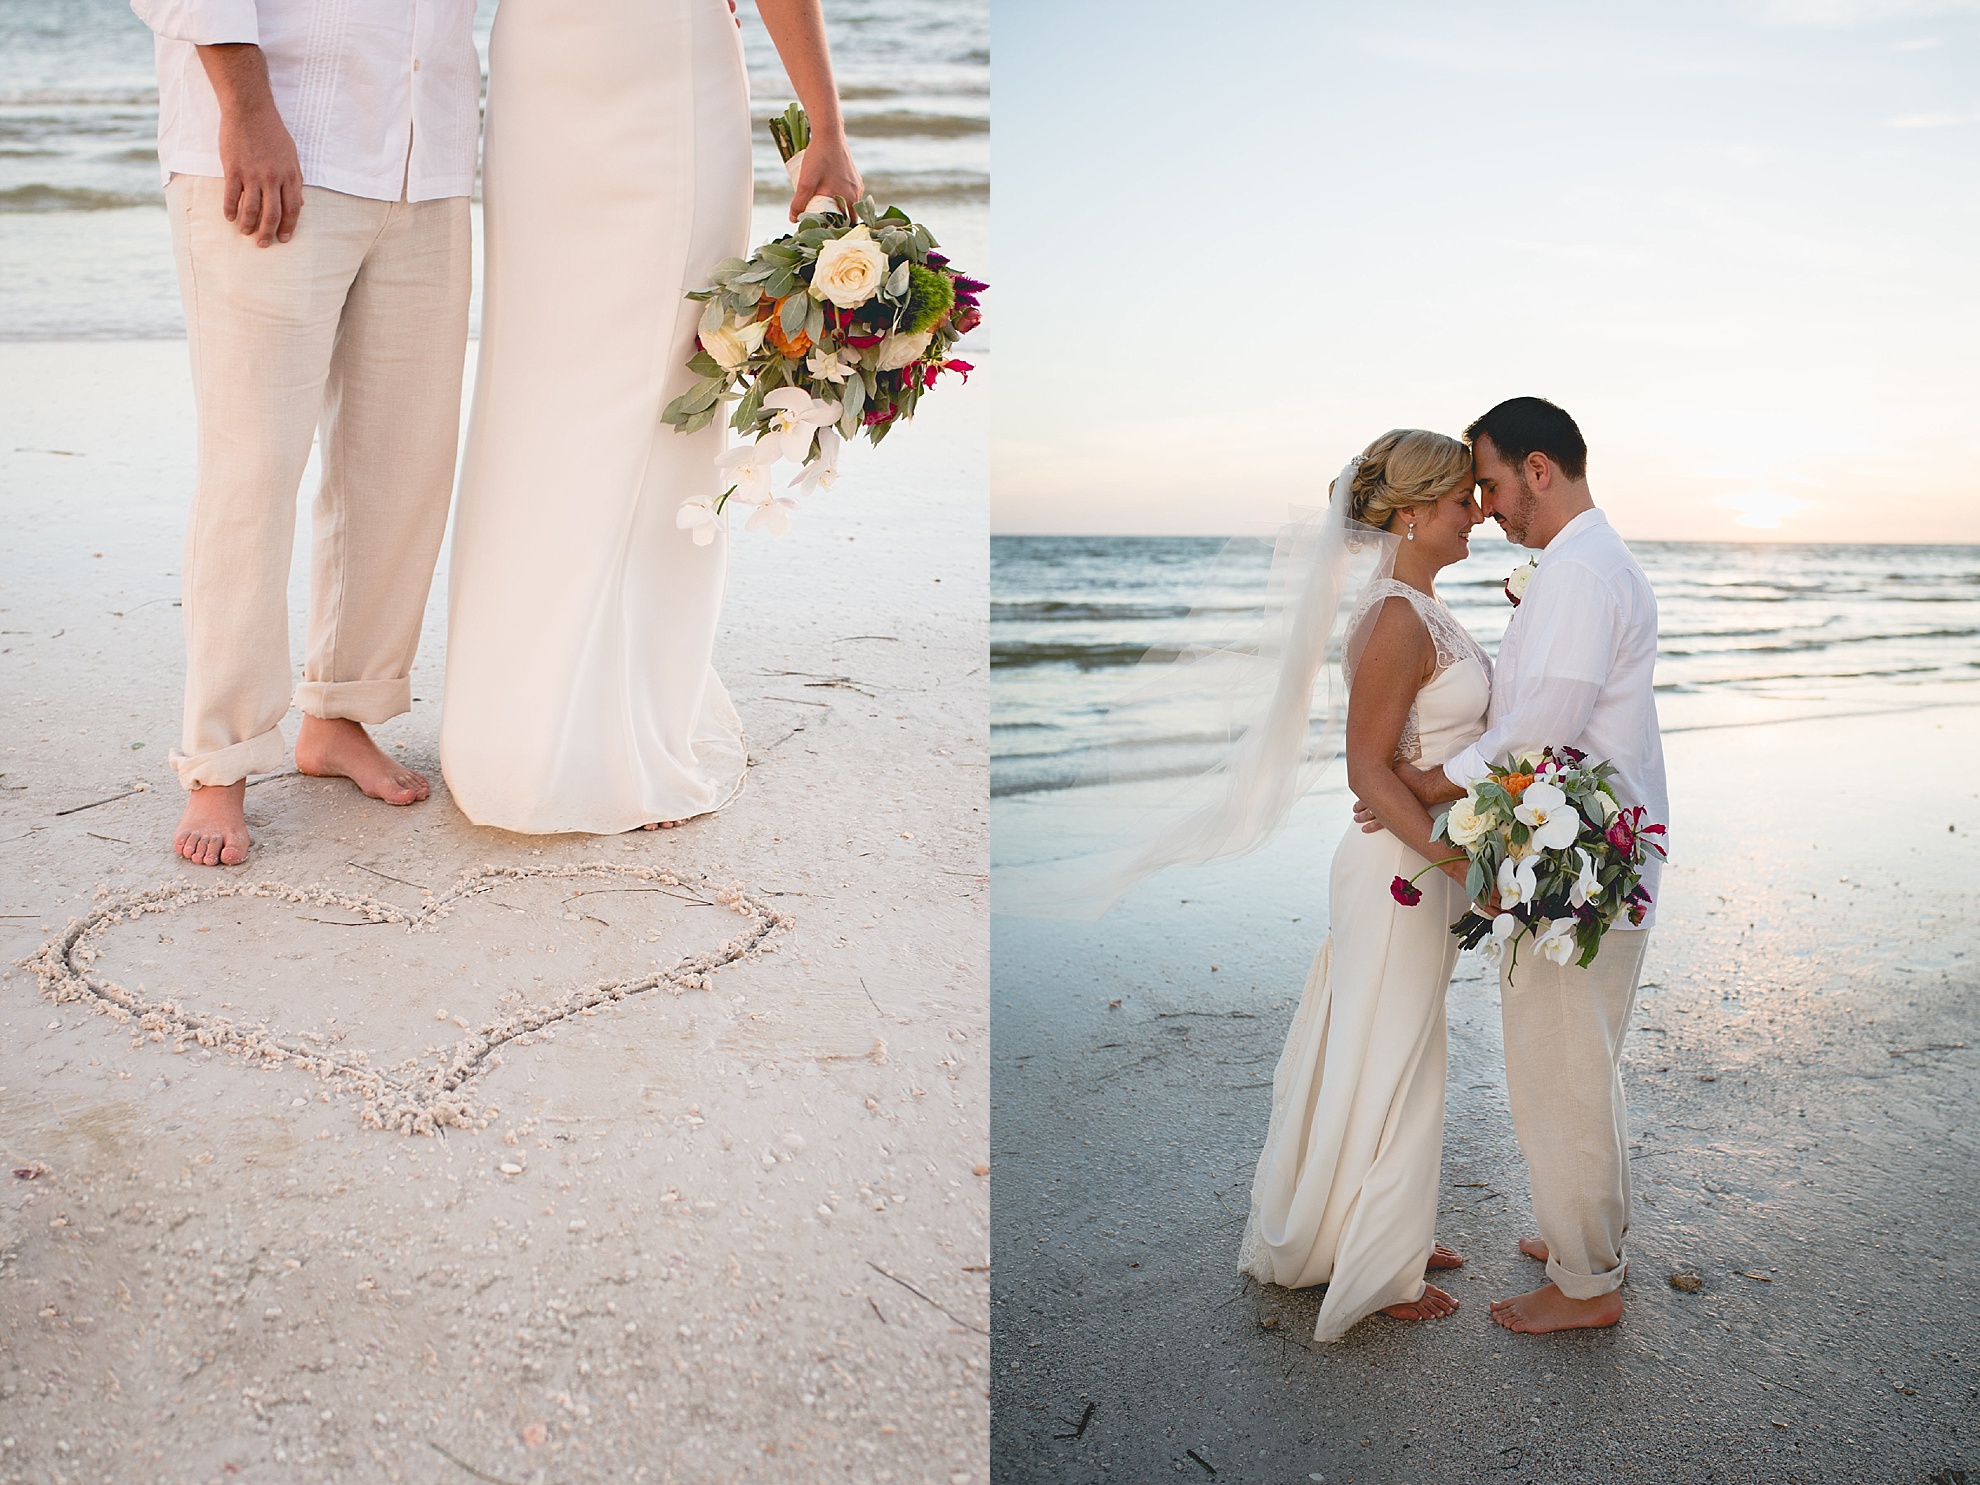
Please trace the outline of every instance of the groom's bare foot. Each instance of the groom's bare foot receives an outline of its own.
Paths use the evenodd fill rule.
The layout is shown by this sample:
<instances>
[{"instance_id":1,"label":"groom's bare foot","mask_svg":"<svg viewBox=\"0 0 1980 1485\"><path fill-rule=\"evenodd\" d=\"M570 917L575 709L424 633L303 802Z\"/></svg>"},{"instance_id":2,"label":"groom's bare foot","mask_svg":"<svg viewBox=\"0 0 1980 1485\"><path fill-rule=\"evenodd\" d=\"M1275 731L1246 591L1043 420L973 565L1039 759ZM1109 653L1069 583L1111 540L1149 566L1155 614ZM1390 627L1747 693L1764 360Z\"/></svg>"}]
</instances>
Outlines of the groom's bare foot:
<instances>
[{"instance_id":1,"label":"groom's bare foot","mask_svg":"<svg viewBox=\"0 0 1980 1485\"><path fill-rule=\"evenodd\" d=\"M1616 1325L1623 1316L1623 1301L1619 1289L1586 1301L1568 1298L1551 1282L1538 1289L1509 1299L1491 1302L1491 1317L1496 1323L1515 1332L1538 1334L1577 1328L1601 1328Z\"/></svg>"},{"instance_id":2,"label":"groom's bare foot","mask_svg":"<svg viewBox=\"0 0 1980 1485\"><path fill-rule=\"evenodd\" d=\"M246 780L231 784L202 786L191 790L173 842L175 852L188 861L199 865L240 865L249 854L249 837L244 816L244 797Z\"/></svg>"},{"instance_id":3,"label":"groom's bare foot","mask_svg":"<svg viewBox=\"0 0 1980 1485\"><path fill-rule=\"evenodd\" d=\"M1426 1320L1446 1317L1459 1309L1459 1303L1454 1297L1437 1287L1426 1283L1422 1296L1416 1301L1384 1307L1382 1313L1401 1320Z\"/></svg>"},{"instance_id":4,"label":"groom's bare foot","mask_svg":"<svg viewBox=\"0 0 1980 1485\"><path fill-rule=\"evenodd\" d=\"M295 761L299 772L316 777L344 777L356 784L365 795L393 805L408 805L428 798L430 790L427 778L387 758L359 723L346 719L325 719L304 715L295 746Z\"/></svg>"},{"instance_id":5,"label":"groom's bare foot","mask_svg":"<svg viewBox=\"0 0 1980 1485\"><path fill-rule=\"evenodd\" d=\"M1544 1239L1537 1237L1521 1238L1517 1245L1520 1252L1526 1256L1540 1262L1545 1263L1550 1259L1550 1249Z\"/></svg>"},{"instance_id":6,"label":"groom's bare foot","mask_svg":"<svg viewBox=\"0 0 1980 1485\"><path fill-rule=\"evenodd\" d=\"M1453 1269L1461 1267L1465 1261L1463 1257L1439 1242L1434 1242L1432 1253L1426 1265L1426 1270Z\"/></svg>"}]
</instances>

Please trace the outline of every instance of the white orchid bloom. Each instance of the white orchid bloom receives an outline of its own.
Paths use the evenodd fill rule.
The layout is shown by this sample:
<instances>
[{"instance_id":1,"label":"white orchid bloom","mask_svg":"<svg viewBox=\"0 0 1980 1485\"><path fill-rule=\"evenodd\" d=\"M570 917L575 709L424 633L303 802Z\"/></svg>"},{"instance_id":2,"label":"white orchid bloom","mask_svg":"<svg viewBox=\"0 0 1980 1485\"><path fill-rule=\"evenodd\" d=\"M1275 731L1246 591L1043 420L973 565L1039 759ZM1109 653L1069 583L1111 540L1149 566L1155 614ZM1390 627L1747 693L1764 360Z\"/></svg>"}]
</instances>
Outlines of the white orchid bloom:
<instances>
[{"instance_id":1,"label":"white orchid bloom","mask_svg":"<svg viewBox=\"0 0 1980 1485\"><path fill-rule=\"evenodd\" d=\"M707 501L687 501L677 510L676 523L678 528L691 531L696 545L703 546L711 544L721 524L720 518Z\"/></svg>"},{"instance_id":2,"label":"white orchid bloom","mask_svg":"<svg viewBox=\"0 0 1980 1485\"><path fill-rule=\"evenodd\" d=\"M1578 953L1576 938L1577 920L1570 917L1550 921L1538 935L1536 947L1544 957L1561 966L1567 965Z\"/></svg>"},{"instance_id":3,"label":"white orchid bloom","mask_svg":"<svg viewBox=\"0 0 1980 1485\"><path fill-rule=\"evenodd\" d=\"M825 350L821 348L814 350L807 360L807 368L813 377L825 382L836 384L844 383L857 364L856 358L844 358L839 350Z\"/></svg>"},{"instance_id":4,"label":"white orchid bloom","mask_svg":"<svg viewBox=\"0 0 1980 1485\"><path fill-rule=\"evenodd\" d=\"M1507 941L1519 932L1522 925L1514 913L1502 912L1494 916L1490 938L1483 943L1481 947L1488 960L1495 964L1499 963L1505 951Z\"/></svg>"},{"instance_id":5,"label":"white orchid bloom","mask_svg":"<svg viewBox=\"0 0 1980 1485\"><path fill-rule=\"evenodd\" d=\"M769 412L768 431L762 436L762 442L776 446L782 458L801 464L808 457L815 430L837 423L841 411L838 404L821 400L801 388L785 387L773 391L763 398L761 406Z\"/></svg>"},{"instance_id":6,"label":"white orchid bloom","mask_svg":"<svg viewBox=\"0 0 1980 1485\"><path fill-rule=\"evenodd\" d=\"M1538 893L1537 881L1538 857L1530 855L1517 861L1510 857L1502 860L1496 879L1502 907L1511 908L1531 903Z\"/></svg>"},{"instance_id":7,"label":"white orchid bloom","mask_svg":"<svg viewBox=\"0 0 1980 1485\"><path fill-rule=\"evenodd\" d=\"M830 490L839 478L838 462L844 441L836 428L826 427L819 430L818 435L820 452L818 457L805 464L790 485L808 495L815 490Z\"/></svg>"},{"instance_id":8,"label":"white orchid bloom","mask_svg":"<svg viewBox=\"0 0 1980 1485\"><path fill-rule=\"evenodd\" d=\"M1553 784L1535 782L1526 788L1514 811L1515 819L1529 827L1535 847L1541 850L1557 850L1573 844L1581 828L1581 817L1569 803L1564 792Z\"/></svg>"},{"instance_id":9,"label":"white orchid bloom","mask_svg":"<svg viewBox=\"0 0 1980 1485\"><path fill-rule=\"evenodd\" d=\"M1596 865L1592 857L1585 850L1577 849L1572 854L1579 864L1576 880L1570 885L1570 902L1574 907L1579 908L1600 898L1602 890Z\"/></svg>"},{"instance_id":10,"label":"white orchid bloom","mask_svg":"<svg viewBox=\"0 0 1980 1485\"><path fill-rule=\"evenodd\" d=\"M746 529L750 531L764 530L774 537L786 536L791 528L790 511L797 509L797 502L787 497L772 497L757 507L747 523Z\"/></svg>"},{"instance_id":11,"label":"white orchid bloom","mask_svg":"<svg viewBox=\"0 0 1980 1485\"><path fill-rule=\"evenodd\" d=\"M766 440L738 445L717 458L715 463L724 480L732 486L730 497L747 504L759 506L772 498L770 483L778 456L777 448L771 440Z\"/></svg>"}]
</instances>

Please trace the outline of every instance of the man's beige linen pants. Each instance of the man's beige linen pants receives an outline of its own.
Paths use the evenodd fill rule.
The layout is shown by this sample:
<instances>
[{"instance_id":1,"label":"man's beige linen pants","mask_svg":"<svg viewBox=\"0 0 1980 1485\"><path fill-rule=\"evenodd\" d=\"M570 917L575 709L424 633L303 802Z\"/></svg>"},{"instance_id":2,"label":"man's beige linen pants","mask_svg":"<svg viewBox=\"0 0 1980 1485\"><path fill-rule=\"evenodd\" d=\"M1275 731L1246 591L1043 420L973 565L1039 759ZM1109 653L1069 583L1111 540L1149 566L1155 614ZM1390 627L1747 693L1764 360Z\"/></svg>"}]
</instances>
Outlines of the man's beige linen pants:
<instances>
[{"instance_id":1,"label":"man's beige linen pants","mask_svg":"<svg viewBox=\"0 0 1980 1485\"><path fill-rule=\"evenodd\" d=\"M1568 1298L1592 1299L1620 1287L1625 1273L1624 1241L1630 1220L1627 1114L1619 1063L1650 931L1614 928L1604 936L1599 954L1589 969L1557 966L1524 946L1516 968L1509 968L1511 954L1501 968L1502 1015L1509 1098L1517 1138L1527 1164L1537 1225L1550 1250L1547 1275Z\"/></svg>"},{"instance_id":2,"label":"man's beige linen pants","mask_svg":"<svg viewBox=\"0 0 1980 1485\"><path fill-rule=\"evenodd\" d=\"M166 188L187 324L198 415L198 476L188 524L182 580L187 679L182 739L171 760L186 788L226 784L282 766L286 751L280 724L292 701L287 595L298 488L320 425L322 478L313 511L311 595L303 675L293 703L309 715L377 723L410 709L410 669L448 510L456 453L470 281L470 223L465 197L415 203L375 201L308 186L294 238L262 249L224 218L221 179L177 174Z\"/></svg>"}]
</instances>

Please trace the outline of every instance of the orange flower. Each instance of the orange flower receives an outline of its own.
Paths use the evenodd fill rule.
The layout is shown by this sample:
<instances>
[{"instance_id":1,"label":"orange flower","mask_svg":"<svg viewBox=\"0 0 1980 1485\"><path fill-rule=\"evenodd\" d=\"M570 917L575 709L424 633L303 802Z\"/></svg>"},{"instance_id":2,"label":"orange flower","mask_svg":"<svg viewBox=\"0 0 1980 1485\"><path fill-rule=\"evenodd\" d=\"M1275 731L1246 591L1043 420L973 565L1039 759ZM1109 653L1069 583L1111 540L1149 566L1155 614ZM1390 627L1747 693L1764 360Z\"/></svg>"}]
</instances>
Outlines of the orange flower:
<instances>
[{"instance_id":1,"label":"orange flower","mask_svg":"<svg viewBox=\"0 0 1980 1485\"><path fill-rule=\"evenodd\" d=\"M799 359L806 355L812 347L812 342L806 332L801 329L795 336L787 337L781 327L781 312L785 299L769 300L762 301L769 306L767 311L759 310L759 318L767 317L769 321L767 337L770 343L784 355L792 359Z\"/></svg>"},{"instance_id":2,"label":"orange flower","mask_svg":"<svg viewBox=\"0 0 1980 1485\"><path fill-rule=\"evenodd\" d=\"M1516 800L1522 796L1525 790L1534 780L1534 775L1529 773L1506 776L1500 780L1501 785L1510 797Z\"/></svg>"}]
</instances>

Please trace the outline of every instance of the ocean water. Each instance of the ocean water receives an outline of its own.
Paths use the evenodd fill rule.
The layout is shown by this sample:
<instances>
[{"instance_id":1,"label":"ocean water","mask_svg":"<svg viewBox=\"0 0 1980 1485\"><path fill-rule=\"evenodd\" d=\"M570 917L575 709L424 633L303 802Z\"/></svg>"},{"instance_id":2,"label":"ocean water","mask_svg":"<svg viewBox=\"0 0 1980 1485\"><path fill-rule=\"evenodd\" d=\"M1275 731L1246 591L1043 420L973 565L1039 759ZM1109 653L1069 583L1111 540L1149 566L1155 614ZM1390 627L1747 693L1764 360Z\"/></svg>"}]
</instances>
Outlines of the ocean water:
<instances>
[{"instance_id":1,"label":"ocean water","mask_svg":"<svg viewBox=\"0 0 1980 1485\"><path fill-rule=\"evenodd\" d=\"M155 149L157 100L151 36L123 0L0 0L0 339L160 337L184 334ZM987 0L826 0L825 10L856 159L878 200L897 203L929 225L961 267L989 277L989 21ZM782 230L788 180L761 120L782 110L793 96L750 0L739 6L758 128L756 241ZM484 57L496 3L482 0L476 26Z\"/></svg>"},{"instance_id":2,"label":"ocean water","mask_svg":"<svg viewBox=\"0 0 1980 1485\"><path fill-rule=\"evenodd\" d=\"M1659 597L1658 713L1666 733L1802 718L1919 710L1980 699L1980 547L1638 542L1631 545ZM1126 757L1131 776L1156 777L1201 769L1218 746L1190 728L1191 718L1137 714L1126 733L1107 711L1145 651L1239 632L1252 616L1270 555L1262 545L1250 560L1219 561L1223 539L1186 537L1000 537L992 541L992 790L994 795L1037 793L1105 780L1110 742L1117 771ZM1500 584L1526 556L1487 526L1476 532L1472 556L1443 575L1438 593L1487 650L1494 653L1512 612Z\"/></svg>"}]
</instances>

